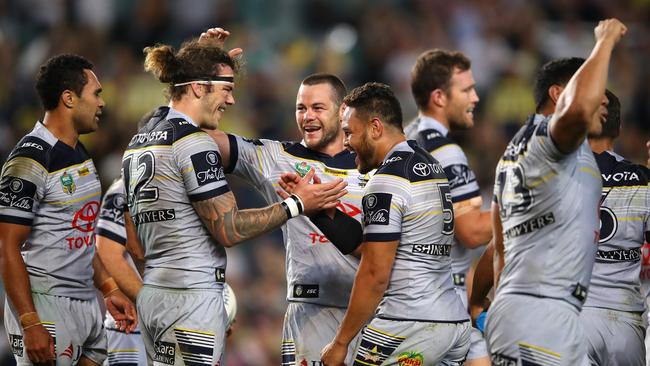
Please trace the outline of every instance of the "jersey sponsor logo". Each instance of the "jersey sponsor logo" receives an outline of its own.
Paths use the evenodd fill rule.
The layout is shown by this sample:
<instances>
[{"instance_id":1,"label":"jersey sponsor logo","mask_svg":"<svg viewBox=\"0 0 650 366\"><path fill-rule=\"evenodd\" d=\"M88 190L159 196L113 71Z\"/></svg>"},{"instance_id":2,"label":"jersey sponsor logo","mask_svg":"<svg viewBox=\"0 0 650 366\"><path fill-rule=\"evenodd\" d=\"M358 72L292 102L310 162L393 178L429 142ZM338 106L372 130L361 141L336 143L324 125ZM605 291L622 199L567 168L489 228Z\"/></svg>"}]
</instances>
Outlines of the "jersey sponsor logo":
<instances>
[{"instance_id":1,"label":"jersey sponsor logo","mask_svg":"<svg viewBox=\"0 0 650 366\"><path fill-rule=\"evenodd\" d=\"M77 171L80 177L86 176L86 175L90 174L90 169L89 171L88 167L83 167L77 170Z\"/></svg>"},{"instance_id":2,"label":"jersey sponsor logo","mask_svg":"<svg viewBox=\"0 0 650 366\"><path fill-rule=\"evenodd\" d=\"M144 211L137 214L133 218L134 224L138 225L140 224L165 221L175 220L175 209L164 209L162 210Z\"/></svg>"},{"instance_id":3,"label":"jersey sponsor logo","mask_svg":"<svg viewBox=\"0 0 650 366\"><path fill-rule=\"evenodd\" d=\"M225 174L221 165L219 154L215 151L204 151L191 156L191 159L198 185L201 186L220 181L225 179Z\"/></svg>"},{"instance_id":4,"label":"jersey sponsor logo","mask_svg":"<svg viewBox=\"0 0 650 366\"><path fill-rule=\"evenodd\" d=\"M412 253L424 254L434 256L444 256L449 257L451 252L451 245L439 244L413 244L412 249Z\"/></svg>"},{"instance_id":5,"label":"jersey sponsor logo","mask_svg":"<svg viewBox=\"0 0 650 366\"><path fill-rule=\"evenodd\" d=\"M12 352L14 354L18 357L23 357L24 353L24 348L23 337L22 335L14 334L9 334L9 341Z\"/></svg>"},{"instance_id":6,"label":"jersey sponsor logo","mask_svg":"<svg viewBox=\"0 0 650 366\"><path fill-rule=\"evenodd\" d=\"M440 137L442 137L444 136L440 133L436 131L430 133L425 136L425 139L430 140Z\"/></svg>"},{"instance_id":7,"label":"jersey sponsor logo","mask_svg":"<svg viewBox=\"0 0 650 366\"><path fill-rule=\"evenodd\" d=\"M506 237L507 239L511 239L519 236L528 234L532 232L543 228L551 224L555 223L554 213L549 212L533 218L529 220L519 224L505 231Z\"/></svg>"},{"instance_id":8,"label":"jersey sponsor logo","mask_svg":"<svg viewBox=\"0 0 650 366\"><path fill-rule=\"evenodd\" d=\"M358 175L358 183L359 187L365 187L368 182L370 178L368 174Z\"/></svg>"},{"instance_id":9,"label":"jersey sponsor logo","mask_svg":"<svg viewBox=\"0 0 650 366\"><path fill-rule=\"evenodd\" d=\"M44 150L42 145L32 142L25 142L19 147L24 148L34 148L42 151Z\"/></svg>"},{"instance_id":10,"label":"jersey sponsor logo","mask_svg":"<svg viewBox=\"0 0 650 366\"><path fill-rule=\"evenodd\" d=\"M136 144L140 144L152 142L162 140L167 140L168 136L168 131L151 131L153 132L135 134L130 141L129 146Z\"/></svg>"},{"instance_id":11,"label":"jersey sponsor logo","mask_svg":"<svg viewBox=\"0 0 650 366\"><path fill-rule=\"evenodd\" d=\"M469 184L471 182L475 181L475 176L473 172L467 165L463 164L454 164L444 168L444 170L448 178L450 188L453 189L465 185Z\"/></svg>"},{"instance_id":12,"label":"jersey sponsor logo","mask_svg":"<svg viewBox=\"0 0 650 366\"><path fill-rule=\"evenodd\" d=\"M72 176L66 171L61 175L60 180L61 184L64 192L70 195L72 195L76 190L76 185Z\"/></svg>"},{"instance_id":13,"label":"jersey sponsor logo","mask_svg":"<svg viewBox=\"0 0 650 366\"><path fill-rule=\"evenodd\" d=\"M397 360L399 366L420 366L424 365L424 358L420 352L414 351L406 351L408 352L403 352L398 355Z\"/></svg>"},{"instance_id":14,"label":"jersey sponsor logo","mask_svg":"<svg viewBox=\"0 0 650 366\"><path fill-rule=\"evenodd\" d=\"M444 170L442 168L439 164L427 163L419 162L414 164L412 169L413 173L421 177L427 177L432 175L432 173L440 174L444 174Z\"/></svg>"},{"instance_id":15,"label":"jersey sponsor logo","mask_svg":"<svg viewBox=\"0 0 650 366\"><path fill-rule=\"evenodd\" d=\"M352 204L344 202L342 202L337 205L337 209L341 210L344 213L351 217L354 217L362 213L361 209L360 209L356 206Z\"/></svg>"},{"instance_id":16,"label":"jersey sponsor logo","mask_svg":"<svg viewBox=\"0 0 650 366\"><path fill-rule=\"evenodd\" d=\"M31 212L33 208L34 198L37 190L36 185L31 182L15 177L8 176L3 178L2 182L0 185L0 205L2 206L14 208L18 209L22 211Z\"/></svg>"},{"instance_id":17,"label":"jersey sponsor logo","mask_svg":"<svg viewBox=\"0 0 650 366\"><path fill-rule=\"evenodd\" d=\"M387 164L403 160L400 156L394 156L384 161L384 164Z\"/></svg>"},{"instance_id":18,"label":"jersey sponsor logo","mask_svg":"<svg viewBox=\"0 0 650 366\"><path fill-rule=\"evenodd\" d=\"M455 286L465 286L466 284L466 275L463 273L453 273L452 276L453 281Z\"/></svg>"},{"instance_id":19,"label":"jersey sponsor logo","mask_svg":"<svg viewBox=\"0 0 650 366\"><path fill-rule=\"evenodd\" d=\"M392 194L384 193L373 193L363 197L362 202L364 217L364 225L389 225L390 207L392 199Z\"/></svg>"},{"instance_id":20,"label":"jersey sponsor logo","mask_svg":"<svg viewBox=\"0 0 650 366\"><path fill-rule=\"evenodd\" d=\"M171 342L158 341L154 343L154 350L153 361L171 365L174 365L175 357L175 344Z\"/></svg>"},{"instance_id":21,"label":"jersey sponsor logo","mask_svg":"<svg viewBox=\"0 0 650 366\"><path fill-rule=\"evenodd\" d=\"M517 366L517 359L512 357L507 356L499 353L492 353L491 356L491 362L493 366Z\"/></svg>"},{"instance_id":22,"label":"jersey sponsor logo","mask_svg":"<svg viewBox=\"0 0 650 366\"><path fill-rule=\"evenodd\" d=\"M319 298L319 285L315 284L297 284L293 286L293 296L297 298Z\"/></svg>"},{"instance_id":23,"label":"jersey sponsor logo","mask_svg":"<svg viewBox=\"0 0 650 366\"><path fill-rule=\"evenodd\" d=\"M324 235L323 235L319 233L313 232L308 234L311 240L311 244L315 244L320 243L318 244L328 243L330 242L328 238Z\"/></svg>"},{"instance_id":24,"label":"jersey sponsor logo","mask_svg":"<svg viewBox=\"0 0 650 366\"><path fill-rule=\"evenodd\" d=\"M596 260L600 262L635 262L640 261L642 257L641 252L641 248L634 248L632 249L624 249L614 250L608 251L598 250L596 254Z\"/></svg>"},{"instance_id":25,"label":"jersey sponsor logo","mask_svg":"<svg viewBox=\"0 0 650 366\"><path fill-rule=\"evenodd\" d=\"M226 277L225 269L221 268L216 268L215 271L215 281L219 283L225 283L225 275Z\"/></svg>"},{"instance_id":26,"label":"jersey sponsor logo","mask_svg":"<svg viewBox=\"0 0 650 366\"><path fill-rule=\"evenodd\" d=\"M616 181L614 182L629 181L640 181L640 179L638 175L634 172L624 171L625 172L620 172L612 174L601 174L602 178L605 182Z\"/></svg>"},{"instance_id":27,"label":"jersey sponsor logo","mask_svg":"<svg viewBox=\"0 0 650 366\"><path fill-rule=\"evenodd\" d=\"M324 167L324 173L327 174L338 177L346 177L348 176L348 172L344 170L339 170L327 167Z\"/></svg>"},{"instance_id":28,"label":"jersey sponsor logo","mask_svg":"<svg viewBox=\"0 0 650 366\"><path fill-rule=\"evenodd\" d=\"M85 204L81 209L76 212L74 216L71 224L73 228L83 232L93 232L94 230L96 221L95 221L99 211L100 206L98 201L90 201Z\"/></svg>"},{"instance_id":29,"label":"jersey sponsor logo","mask_svg":"<svg viewBox=\"0 0 650 366\"><path fill-rule=\"evenodd\" d=\"M308 163L303 161L303 162L296 163L294 166L297 173L302 177L303 177L313 168Z\"/></svg>"},{"instance_id":30,"label":"jersey sponsor logo","mask_svg":"<svg viewBox=\"0 0 650 366\"><path fill-rule=\"evenodd\" d=\"M584 302L587 297L588 292L587 288L579 283L577 283L572 293L572 297L573 296L577 299L582 302Z\"/></svg>"}]
</instances>

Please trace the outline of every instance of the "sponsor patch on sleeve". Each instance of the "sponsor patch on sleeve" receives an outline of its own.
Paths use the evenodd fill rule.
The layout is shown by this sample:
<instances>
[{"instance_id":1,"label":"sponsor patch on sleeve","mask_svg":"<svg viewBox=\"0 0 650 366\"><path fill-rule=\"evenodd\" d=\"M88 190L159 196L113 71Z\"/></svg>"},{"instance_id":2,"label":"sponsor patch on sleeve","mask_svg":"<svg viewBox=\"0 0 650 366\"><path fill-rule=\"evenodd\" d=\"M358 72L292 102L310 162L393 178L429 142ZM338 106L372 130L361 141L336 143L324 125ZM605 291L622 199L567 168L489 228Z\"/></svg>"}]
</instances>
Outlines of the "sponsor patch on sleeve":
<instances>
[{"instance_id":1,"label":"sponsor patch on sleeve","mask_svg":"<svg viewBox=\"0 0 650 366\"><path fill-rule=\"evenodd\" d=\"M191 156L192 165L195 173L198 184L200 186L220 181L225 179L225 175L221 161L220 154L216 151L204 151L199 153L198 153Z\"/></svg>"},{"instance_id":2,"label":"sponsor patch on sleeve","mask_svg":"<svg viewBox=\"0 0 650 366\"><path fill-rule=\"evenodd\" d=\"M463 164L454 164L444 168L445 173L449 181L450 189L454 190L453 189L467 184L475 180L475 176L471 169L467 165Z\"/></svg>"},{"instance_id":3,"label":"sponsor patch on sleeve","mask_svg":"<svg viewBox=\"0 0 650 366\"><path fill-rule=\"evenodd\" d=\"M390 210L392 199L392 194L386 193L371 193L373 194L368 194L363 197L362 202L364 217L364 226L373 225L389 225Z\"/></svg>"},{"instance_id":4,"label":"sponsor patch on sleeve","mask_svg":"<svg viewBox=\"0 0 650 366\"><path fill-rule=\"evenodd\" d=\"M17 209L28 212L32 212L37 188L35 184L31 182L17 177L7 176L2 178L0 185L0 206L3 206Z\"/></svg>"}]
</instances>

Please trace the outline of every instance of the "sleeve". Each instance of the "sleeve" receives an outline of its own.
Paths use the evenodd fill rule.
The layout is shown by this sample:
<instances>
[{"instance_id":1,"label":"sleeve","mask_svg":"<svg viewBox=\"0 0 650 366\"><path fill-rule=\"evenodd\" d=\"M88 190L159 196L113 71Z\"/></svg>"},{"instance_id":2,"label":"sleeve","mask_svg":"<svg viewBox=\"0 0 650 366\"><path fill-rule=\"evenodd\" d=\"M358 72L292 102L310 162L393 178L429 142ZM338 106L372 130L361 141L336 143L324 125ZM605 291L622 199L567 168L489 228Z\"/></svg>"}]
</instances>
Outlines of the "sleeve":
<instances>
[{"instance_id":1,"label":"sleeve","mask_svg":"<svg viewBox=\"0 0 650 366\"><path fill-rule=\"evenodd\" d=\"M172 146L174 157L182 175L182 177L189 199L193 202L206 200L226 193L230 191L225 176L218 145L205 132L196 132L181 139L175 142Z\"/></svg>"},{"instance_id":2,"label":"sleeve","mask_svg":"<svg viewBox=\"0 0 650 366\"><path fill-rule=\"evenodd\" d=\"M362 199L364 234L363 238L364 242L384 242L398 240L401 238L401 233L403 217L410 203L410 189L407 182L402 179L391 175L375 174L371 179L367 186Z\"/></svg>"},{"instance_id":3,"label":"sleeve","mask_svg":"<svg viewBox=\"0 0 650 366\"><path fill-rule=\"evenodd\" d=\"M480 190L476 180L475 174L468 165L468 160L462 149L456 144L451 144L437 150L431 155L441 163L448 179L453 203L464 201L475 197L480 196Z\"/></svg>"},{"instance_id":4,"label":"sleeve","mask_svg":"<svg viewBox=\"0 0 650 366\"><path fill-rule=\"evenodd\" d=\"M226 173L231 173L259 186L266 180L273 171L279 156L284 149L282 143L278 141L263 139L249 139L232 134L228 134L230 145L230 165L229 169Z\"/></svg>"},{"instance_id":5,"label":"sleeve","mask_svg":"<svg viewBox=\"0 0 650 366\"><path fill-rule=\"evenodd\" d=\"M546 157L552 161L558 162L568 155L559 150L554 142L550 133L550 127L552 115L549 115L545 120L541 121L537 127L533 137L529 143L529 148L533 156L537 156Z\"/></svg>"},{"instance_id":6,"label":"sleeve","mask_svg":"<svg viewBox=\"0 0 650 366\"><path fill-rule=\"evenodd\" d=\"M42 160L36 157L29 155L29 151L18 152L13 154L3 167L0 179L0 222L31 226L39 205L45 194L48 174L47 170L42 164Z\"/></svg>"},{"instance_id":7,"label":"sleeve","mask_svg":"<svg viewBox=\"0 0 650 366\"><path fill-rule=\"evenodd\" d=\"M96 234L105 237L126 246L127 237L124 221L124 212L127 211L126 196L124 188L123 180L120 179L111 185L103 199L99 217L96 228Z\"/></svg>"}]
</instances>

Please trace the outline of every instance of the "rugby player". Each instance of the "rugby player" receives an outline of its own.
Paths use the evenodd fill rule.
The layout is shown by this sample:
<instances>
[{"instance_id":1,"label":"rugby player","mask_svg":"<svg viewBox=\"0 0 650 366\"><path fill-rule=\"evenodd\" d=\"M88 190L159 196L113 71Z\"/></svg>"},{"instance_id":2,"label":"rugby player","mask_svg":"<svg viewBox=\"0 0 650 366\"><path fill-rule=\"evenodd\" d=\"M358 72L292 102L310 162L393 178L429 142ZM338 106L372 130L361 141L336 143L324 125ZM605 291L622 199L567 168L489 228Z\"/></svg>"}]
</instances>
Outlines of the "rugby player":
<instances>
[{"instance_id":1,"label":"rugby player","mask_svg":"<svg viewBox=\"0 0 650 366\"><path fill-rule=\"evenodd\" d=\"M234 75L238 65L221 47L192 40L184 44L177 53L167 44L146 48L145 69L169 86L170 104L160 107L131 140L123 158L123 176L127 199L138 237L144 248L145 258L144 285L138 294L137 303L142 323L141 329L149 357L155 362L174 364L190 364L200 362L215 364L222 362L227 317L224 309L222 295L225 278L226 257L224 248L267 232L284 224L288 219L329 207L335 207L340 197L346 193L342 179L322 184L309 184L314 173L311 169L301 181L295 195L283 201L261 209L238 210L235 199L227 184L218 145L201 129L215 130L223 113L233 103Z\"/></svg>"},{"instance_id":2,"label":"rugby player","mask_svg":"<svg viewBox=\"0 0 650 366\"><path fill-rule=\"evenodd\" d=\"M45 109L44 119L37 122L33 130L20 140L3 166L0 181L0 268L7 295L4 319L13 353L19 366L56 361L56 365L101 365L106 357L106 338L95 287L103 292L107 308L117 321L119 330L133 331L137 321L133 306L108 275L95 251L94 232L101 190L96 168L78 136L96 131L104 105L101 86L90 62L80 56L66 54L53 57L40 67L36 88Z\"/></svg>"},{"instance_id":3,"label":"rugby player","mask_svg":"<svg viewBox=\"0 0 650 366\"><path fill-rule=\"evenodd\" d=\"M509 143L497 167L492 208L497 292L487 317L486 337L493 364L504 365L538 364L571 365L588 365L585 337L578 315L586 298L596 253L599 230L598 213L602 184L597 164L586 139L588 133L599 134L606 115L605 87L612 50L627 30L616 18L600 21L594 32L596 41L588 60L583 63L581 59L564 59L547 63L538 75L536 84L537 114L532 116Z\"/></svg>"},{"instance_id":4,"label":"rugby player","mask_svg":"<svg viewBox=\"0 0 650 366\"><path fill-rule=\"evenodd\" d=\"M425 150L412 141L407 141L402 128L401 108L398 101L388 86L377 83L368 83L350 92L344 99L343 129L346 135L346 146L357 153L356 163L360 173L367 173L373 169L377 169L365 187L362 201L363 211L363 229L344 215L330 216L329 230L323 228L327 236L334 230L343 230L348 234L337 239L346 241L362 238L354 245L360 245L362 254L346 314L334 338L322 351L322 362L326 365L339 365L344 362L350 344L363 327L363 333L356 347L353 365L411 364L432 365L460 365L465 360L469 347L471 329L467 312L453 286L450 254L453 246L454 225L453 204L448 183L442 166ZM362 235L354 234L355 226L357 231L364 230Z\"/></svg>"},{"instance_id":5,"label":"rugby player","mask_svg":"<svg viewBox=\"0 0 650 366\"><path fill-rule=\"evenodd\" d=\"M411 72L411 90L419 110L419 116L405 128L406 137L415 140L441 164L448 179L454 210L454 231L456 244L452 248L451 253L454 285L464 304L467 308L467 296L466 277L476 253L473 249L488 243L492 236L490 212L481 210L482 202L481 194L475 174L469 166L467 158L461 147L448 135L450 131L470 129L474 126L473 113L474 109L479 100L475 87L470 60L461 52L435 49L426 51L419 56ZM470 350L465 365L470 366L484 365L489 366L490 362L485 342L480 331L473 329Z\"/></svg>"}]
</instances>

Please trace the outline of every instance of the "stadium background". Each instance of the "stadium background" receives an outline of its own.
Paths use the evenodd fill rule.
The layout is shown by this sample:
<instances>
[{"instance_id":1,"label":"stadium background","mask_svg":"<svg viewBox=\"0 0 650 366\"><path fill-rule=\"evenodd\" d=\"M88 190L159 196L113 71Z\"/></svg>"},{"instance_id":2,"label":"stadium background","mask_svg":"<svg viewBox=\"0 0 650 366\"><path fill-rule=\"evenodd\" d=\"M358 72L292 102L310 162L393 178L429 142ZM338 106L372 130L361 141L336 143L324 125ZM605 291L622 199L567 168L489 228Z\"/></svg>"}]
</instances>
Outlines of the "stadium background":
<instances>
[{"instance_id":1,"label":"stadium background","mask_svg":"<svg viewBox=\"0 0 650 366\"><path fill-rule=\"evenodd\" d=\"M221 128L244 136L291 140L298 138L294 115L295 96L300 80L311 72L324 71L340 75L350 89L367 81L381 81L392 85L402 103L405 121L411 120L417 113L409 91L409 71L418 54L431 47L458 49L469 55L481 100L475 113L476 127L470 132L455 134L468 155L486 197L490 195L495 164L507 141L534 108L531 89L534 73L543 62L556 57L587 56L593 42L593 28L599 18L618 17L629 27L628 34L614 53L608 86L620 97L623 108L623 133L617 144L618 151L635 162L646 162L645 142L650 136L650 0L563 0L530 1L522 0L464 1L435 0L373 1L350 0L159 0L0 0L0 155L3 161L21 136L30 130L43 113L34 90L34 77L40 64L52 55L63 52L79 53L92 61L103 87L106 107L97 132L82 138L100 171L104 189L119 174L120 158L140 116L164 102L161 85L143 70L143 47L160 42L175 45L211 26L220 26L233 32L227 46L244 48L245 71L236 82L236 105L227 111ZM238 294L239 310L235 331L229 341L227 365L278 365L281 327L285 306L284 251L279 231L229 251L228 281ZM240 207L262 206L262 202L246 184L232 179ZM13 362L3 330L0 339L0 364L10 366Z\"/></svg>"}]
</instances>

